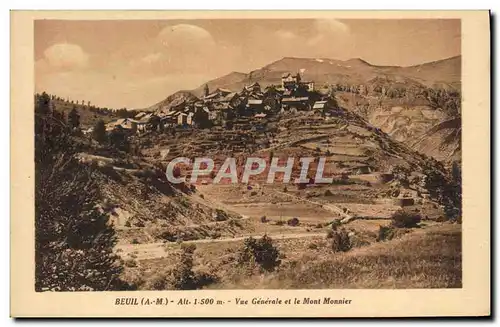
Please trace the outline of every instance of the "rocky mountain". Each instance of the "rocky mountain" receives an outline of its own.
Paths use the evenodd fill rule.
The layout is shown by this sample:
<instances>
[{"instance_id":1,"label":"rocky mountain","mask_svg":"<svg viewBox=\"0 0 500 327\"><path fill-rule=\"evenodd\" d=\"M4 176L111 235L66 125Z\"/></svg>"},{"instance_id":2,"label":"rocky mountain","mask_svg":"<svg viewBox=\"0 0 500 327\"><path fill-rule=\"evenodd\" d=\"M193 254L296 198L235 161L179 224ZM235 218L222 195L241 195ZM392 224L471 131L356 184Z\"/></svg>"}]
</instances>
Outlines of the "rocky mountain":
<instances>
[{"instance_id":1,"label":"rocky mountain","mask_svg":"<svg viewBox=\"0 0 500 327\"><path fill-rule=\"evenodd\" d=\"M208 82L209 88L227 88L237 92L243 85L258 81L263 86L281 83L281 76L283 72L302 72L303 79L313 81L318 85L338 83L365 84L370 81L377 82L377 77L389 81L395 81L406 84L421 84L429 87L436 86L451 88L460 88L460 78L461 56L450 58L409 67L391 66L381 66L373 65L359 58L350 59L345 61L321 58L300 58L286 57L247 74L233 72L224 76ZM203 84L192 93L200 94Z\"/></svg>"},{"instance_id":2,"label":"rocky mountain","mask_svg":"<svg viewBox=\"0 0 500 327\"><path fill-rule=\"evenodd\" d=\"M441 122L432 127L432 128L424 133L415 141L409 144L410 146L420 152L425 153L441 161L461 161L461 117Z\"/></svg>"},{"instance_id":3,"label":"rocky mountain","mask_svg":"<svg viewBox=\"0 0 500 327\"><path fill-rule=\"evenodd\" d=\"M413 141L421 138L430 133L437 139L443 133L434 134L431 129L443 122L457 117L457 114L450 114L450 105L460 106L461 68L461 55L450 58L408 67L392 66L379 66L371 64L359 58L355 58L344 61L324 58L301 58L285 57L247 74L234 72L207 82L209 89L223 88L238 92L246 85L259 81L262 87L281 84L281 77L284 72L300 72L303 80L314 81L316 89L338 85L343 86L335 90L337 100L341 106L358 114L399 142ZM149 110L168 109L182 101L202 96L205 84L191 91L181 91L152 106ZM438 157L443 160L460 157L460 150L453 151L452 157L438 155L439 146L444 140L436 140L434 149L430 144L414 148L423 153ZM349 90L353 85L357 91ZM365 90L379 90L376 92L369 92ZM445 92L447 96L442 96L440 92ZM457 135L456 130L449 135ZM427 90L437 91L431 94ZM361 86L365 91L360 92Z\"/></svg>"}]
</instances>

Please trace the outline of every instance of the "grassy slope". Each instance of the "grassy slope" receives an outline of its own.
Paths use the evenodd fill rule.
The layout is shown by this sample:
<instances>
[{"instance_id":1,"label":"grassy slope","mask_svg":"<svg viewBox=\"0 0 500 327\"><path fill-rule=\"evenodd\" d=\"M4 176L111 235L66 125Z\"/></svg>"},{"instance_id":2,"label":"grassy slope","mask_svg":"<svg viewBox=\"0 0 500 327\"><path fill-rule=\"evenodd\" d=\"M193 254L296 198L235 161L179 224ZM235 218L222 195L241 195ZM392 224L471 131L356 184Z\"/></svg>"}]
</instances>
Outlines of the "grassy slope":
<instances>
[{"instance_id":1,"label":"grassy slope","mask_svg":"<svg viewBox=\"0 0 500 327\"><path fill-rule=\"evenodd\" d=\"M79 104L72 104L65 101L54 101L55 110L64 112L66 119L74 106L80 116L80 123L83 128L87 128L95 125L96 122L101 119L106 123L118 118L115 114L111 113L105 115L100 113L91 111L87 106Z\"/></svg>"},{"instance_id":2,"label":"grassy slope","mask_svg":"<svg viewBox=\"0 0 500 327\"><path fill-rule=\"evenodd\" d=\"M327 253L327 256L313 260L309 257L297 260L286 267L282 267L279 271L265 276L254 276L240 280L234 284L218 285L217 288L283 289L324 288L423 288L460 288L462 284L461 273L462 269L461 256L461 225L447 224L413 232L400 239L355 249L346 253L335 254Z\"/></svg>"}]
</instances>

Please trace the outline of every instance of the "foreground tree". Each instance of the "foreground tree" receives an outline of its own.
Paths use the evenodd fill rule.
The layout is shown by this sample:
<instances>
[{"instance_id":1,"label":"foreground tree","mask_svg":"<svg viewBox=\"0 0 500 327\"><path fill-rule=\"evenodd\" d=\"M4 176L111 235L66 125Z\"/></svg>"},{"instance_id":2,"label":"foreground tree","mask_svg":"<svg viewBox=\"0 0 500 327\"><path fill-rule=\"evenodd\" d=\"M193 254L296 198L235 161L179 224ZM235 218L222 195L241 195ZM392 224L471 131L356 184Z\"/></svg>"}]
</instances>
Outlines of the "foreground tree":
<instances>
[{"instance_id":1,"label":"foreground tree","mask_svg":"<svg viewBox=\"0 0 500 327\"><path fill-rule=\"evenodd\" d=\"M67 129L57 113L51 111L47 101L47 96L42 95L37 102L35 110L35 262L35 291L56 291L111 290L122 289L126 286L119 279L121 268L117 257L112 251L115 241L114 229L108 223L107 215L99 206L101 198L96 180L96 172L89 167L82 166L73 156L78 151Z\"/></svg>"}]
</instances>

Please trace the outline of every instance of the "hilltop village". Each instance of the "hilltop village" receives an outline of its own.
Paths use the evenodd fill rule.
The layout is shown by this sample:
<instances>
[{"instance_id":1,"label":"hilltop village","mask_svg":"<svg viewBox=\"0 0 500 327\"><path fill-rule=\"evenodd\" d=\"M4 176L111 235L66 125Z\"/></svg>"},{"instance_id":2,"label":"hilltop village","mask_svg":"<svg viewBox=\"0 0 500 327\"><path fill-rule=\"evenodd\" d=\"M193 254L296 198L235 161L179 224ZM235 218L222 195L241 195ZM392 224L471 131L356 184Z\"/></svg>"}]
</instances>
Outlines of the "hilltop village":
<instances>
[{"instance_id":1,"label":"hilltop village","mask_svg":"<svg viewBox=\"0 0 500 327\"><path fill-rule=\"evenodd\" d=\"M302 80L300 73L283 73L280 86L272 85L264 88L257 82L244 86L240 93L219 87L211 92L206 84L204 88L204 96L199 99L195 97L178 99L167 108L160 108L155 112L140 112L133 117L117 119L106 124L106 131L118 129L140 134L148 131L182 127L207 128L218 126L231 127L231 123L240 118L253 118L258 120L273 116L279 113L316 110L320 112L325 116L340 114L342 111L337 104L330 88L323 88L315 91L314 82ZM85 132L92 133L92 127Z\"/></svg>"}]
</instances>

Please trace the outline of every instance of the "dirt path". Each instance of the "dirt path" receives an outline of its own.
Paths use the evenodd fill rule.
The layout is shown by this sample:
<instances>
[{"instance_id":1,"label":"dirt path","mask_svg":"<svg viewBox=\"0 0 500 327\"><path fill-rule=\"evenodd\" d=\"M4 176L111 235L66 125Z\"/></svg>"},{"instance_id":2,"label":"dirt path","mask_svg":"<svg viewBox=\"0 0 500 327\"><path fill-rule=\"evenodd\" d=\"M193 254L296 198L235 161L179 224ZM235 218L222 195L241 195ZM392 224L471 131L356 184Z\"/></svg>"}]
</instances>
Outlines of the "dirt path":
<instances>
[{"instance_id":1,"label":"dirt path","mask_svg":"<svg viewBox=\"0 0 500 327\"><path fill-rule=\"evenodd\" d=\"M168 257L169 253L168 248L178 245L174 242L159 242L157 243L135 244L128 244L118 245L115 247L115 251L124 258L133 256L137 260L155 259ZM268 234L274 240L296 239L301 238L324 237L326 233L322 232L323 233L299 233L277 234ZM232 242L237 242L242 241L250 236L250 235L245 236L230 238L208 239L204 239L188 241L184 241L183 244L198 244ZM253 237L257 239L261 238L261 235L251 235Z\"/></svg>"}]
</instances>

